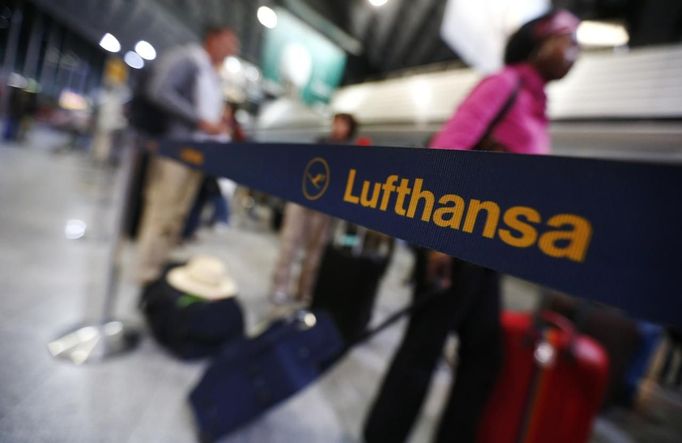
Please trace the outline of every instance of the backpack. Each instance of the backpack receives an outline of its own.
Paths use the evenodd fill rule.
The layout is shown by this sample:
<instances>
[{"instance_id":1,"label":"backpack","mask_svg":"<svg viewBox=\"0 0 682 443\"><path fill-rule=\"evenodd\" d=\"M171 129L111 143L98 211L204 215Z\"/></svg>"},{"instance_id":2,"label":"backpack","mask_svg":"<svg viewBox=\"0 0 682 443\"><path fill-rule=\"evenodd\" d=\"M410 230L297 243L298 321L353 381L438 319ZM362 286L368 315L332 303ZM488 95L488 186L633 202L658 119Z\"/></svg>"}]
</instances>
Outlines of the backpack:
<instances>
[{"instance_id":1,"label":"backpack","mask_svg":"<svg viewBox=\"0 0 682 443\"><path fill-rule=\"evenodd\" d=\"M153 75L153 68L145 68L140 73L136 87L134 89L133 96L130 102L128 119L131 126L141 133L152 136L158 136L164 134L167 129L169 116L167 112L148 98L147 93L149 84Z\"/></svg>"},{"instance_id":2,"label":"backpack","mask_svg":"<svg viewBox=\"0 0 682 443\"><path fill-rule=\"evenodd\" d=\"M173 262L168 264L159 278L144 287L139 305L144 315L152 336L164 347L180 359L194 359L212 356L218 353L227 342L244 338L244 320L241 306L235 297L211 301L202 300L174 288L167 282L166 276L173 268L185 264Z\"/></svg>"}]
</instances>

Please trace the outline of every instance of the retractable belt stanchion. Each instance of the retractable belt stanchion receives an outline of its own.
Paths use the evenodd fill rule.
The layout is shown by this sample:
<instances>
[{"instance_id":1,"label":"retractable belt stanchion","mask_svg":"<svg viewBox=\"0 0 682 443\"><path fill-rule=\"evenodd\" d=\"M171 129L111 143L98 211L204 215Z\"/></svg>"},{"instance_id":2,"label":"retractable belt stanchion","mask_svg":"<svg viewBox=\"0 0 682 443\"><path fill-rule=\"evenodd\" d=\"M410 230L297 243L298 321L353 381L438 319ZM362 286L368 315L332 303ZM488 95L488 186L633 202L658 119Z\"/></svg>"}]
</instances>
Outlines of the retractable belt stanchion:
<instances>
[{"instance_id":1,"label":"retractable belt stanchion","mask_svg":"<svg viewBox=\"0 0 682 443\"><path fill-rule=\"evenodd\" d=\"M126 202L129 194L131 183L132 160L131 151L136 148L129 146L126 142L121 160L121 168L118 181L120 189L114 193L122 200L114 205L114 221L113 232L114 238L110 247L107 265L104 300L99 319L81 324L71 329L58 338L48 343L48 349L53 357L67 360L77 364L81 364L103 360L111 356L121 354L134 348L138 341L138 334L136 330L122 321L114 319L113 312L117 295L119 276L119 263L123 242L123 228L126 209Z\"/></svg>"},{"instance_id":2,"label":"retractable belt stanchion","mask_svg":"<svg viewBox=\"0 0 682 443\"><path fill-rule=\"evenodd\" d=\"M669 325L682 326L682 293L679 280L682 262L682 165L645 163L578 158L402 148L270 143L234 143L158 140L146 143L146 148L214 176L223 176L250 187L403 240L573 295L619 307L635 317ZM122 162L123 203L117 206L115 229L116 238L111 251L104 306L100 321L79 327L48 345L52 355L78 363L99 360L131 348L136 336L122 322L112 319L118 276L118 260L127 189L130 184L130 161Z\"/></svg>"},{"instance_id":3,"label":"retractable belt stanchion","mask_svg":"<svg viewBox=\"0 0 682 443\"><path fill-rule=\"evenodd\" d=\"M679 280L682 267L682 164L660 164L578 158L405 148L269 143L226 143L158 140L157 152L215 176L224 176L239 183L365 227L471 262L576 296L616 306L635 317L665 324L682 325L682 293Z\"/></svg>"}]
</instances>

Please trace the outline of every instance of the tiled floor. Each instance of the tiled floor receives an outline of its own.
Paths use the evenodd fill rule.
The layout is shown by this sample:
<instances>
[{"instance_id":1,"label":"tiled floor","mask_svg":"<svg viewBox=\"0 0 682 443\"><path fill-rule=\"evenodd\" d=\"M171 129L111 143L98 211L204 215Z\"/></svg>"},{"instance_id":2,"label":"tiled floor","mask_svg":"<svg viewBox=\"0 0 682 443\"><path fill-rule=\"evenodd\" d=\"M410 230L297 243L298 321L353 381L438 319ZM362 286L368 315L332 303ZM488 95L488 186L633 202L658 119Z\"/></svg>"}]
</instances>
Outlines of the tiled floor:
<instances>
[{"instance_id":1,"label":"tiled floor","mask_svg":"<svg viewBox=\"0 0 682 443\"><path fill-rule=\"evenodd\" d=\"M61 142L59 136L48 132L35 132L25 147L0 144L0 356L0 442L71 443L79 442L180 443L196 441L194 427L185 396L201 374L206 363L182 363L169 356L146 336L134 352L99 364L77 366L50 358L45 344L71 325L96 315L102 305L107 258L110 249L119 174L93 166L84 154L76 152L56 153L51 150ZM258 421L223 441L232 443L305 442L358 442L361 423L381 375L401 333L402 325L392 328L356 350L316 384ZM198 241L177 251L183 258L199 251L219 256L229 265L241 289L240 294L250 330L273 314L266 297L278 240L274 234L258 229L252 222L241 227L219 232L203 231ZM399 248L380 293L376 315L379 319L406 301L409 290L402 283L411 266L411 257L404 248ZM117 316L142 325L136 307L137 290L131 279L133 248L129 244L122 254L123 271L116 310ZM443 366L436 376L432 393L411 441L427 442L449 382L449 371ZM515 280L506 284L506 305L518 309L530 309L537 300L531 287ZM89 226L85 238L67 241L63 231L68 219L81 219ZM605 430L595 441L635 441L624 438L607 438Z\"/></svg>"}]
</instances>

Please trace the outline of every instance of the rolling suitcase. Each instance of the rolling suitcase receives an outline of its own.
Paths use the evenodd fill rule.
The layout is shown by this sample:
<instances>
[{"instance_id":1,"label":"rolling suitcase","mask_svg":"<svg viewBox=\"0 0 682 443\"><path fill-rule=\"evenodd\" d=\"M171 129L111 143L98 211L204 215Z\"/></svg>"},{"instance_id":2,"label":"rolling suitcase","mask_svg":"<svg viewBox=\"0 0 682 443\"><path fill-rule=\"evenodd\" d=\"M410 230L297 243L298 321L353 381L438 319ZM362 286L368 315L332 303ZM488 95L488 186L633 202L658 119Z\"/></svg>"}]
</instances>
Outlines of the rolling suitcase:
<instances>
[{"instance_id":1,"label":"rolling suitcase","mask_svg":"<svg viewBox=\"0 0 682 443\"><path fill-rule=\"evenodd\" d=\"M638 350L644 344L636 321L630 318L618 309L560 294L552 293L546 300L546 309L556 312L572 321L576 330L580 333L590 337L602 346L608 356L609 366L608 381L605 397L605 405L630 405L630 398L627 377L627 371Z\"/></svg>"},{"instance_id":2,"label":"rolling suitcase","mask_svg":"<svg viewBox=\"0 0 682 443\"><path fill-rule=\"evenodd\" d=\"M249 423L311 384L343 356L352 347L369 339L410 313L437 299L440 293L436 291L423 297L392 314L351 341L344 340L331 316L323 310L299 311L291 317L276 320L257 336L233 341L225 345L191 392L189 398L202 442L213 442Z\"/></svg>"},{"instance_id":3,"label":"rolling suitcase","mask_svg":"<svg viewBox=\"0 0 682 443\"><path fill-rule=\"evenodd\" d=\"M240 339L225 346L190 393L190 401L198 427L201 441L212 442L257 418L266 411L295 394L317 379L336 359L342 353L344 344L329 316L323 311L301 311L293 317L276 321L257 337Z\"/></svg>"},{"instance_id":4,"label":"rolling suitcase","mask_svg":"<svg viewBox=\"0 0 682 443\"><path fill-rule=\"evenodd\" d=\"M393 248L393 239L382 234L349 224L341 223L332 243L327 246L321 262L311 304L312 309L323 309L329 313L345 341L350 343L364 333L371 319L380 282L389 264Z\"/></svg>"},{"instance_id":5,"label":"rolling suitcase","mask_svg":"<svg viewBox=\"0 0 682 443\"><path fill-rule=\"evenodd\" d=\"M592 423L603 402L608 379L608 358L602 347L595 341L585 336L577 334L570 322L556 313L544 312L538 317L531 314L505 312L502 318L505 352L503 367L480 422L478 438L479 443L504 443L508 442L539 443L579 443L587 441L591 433Z\"/></svg>"}]
</instances>

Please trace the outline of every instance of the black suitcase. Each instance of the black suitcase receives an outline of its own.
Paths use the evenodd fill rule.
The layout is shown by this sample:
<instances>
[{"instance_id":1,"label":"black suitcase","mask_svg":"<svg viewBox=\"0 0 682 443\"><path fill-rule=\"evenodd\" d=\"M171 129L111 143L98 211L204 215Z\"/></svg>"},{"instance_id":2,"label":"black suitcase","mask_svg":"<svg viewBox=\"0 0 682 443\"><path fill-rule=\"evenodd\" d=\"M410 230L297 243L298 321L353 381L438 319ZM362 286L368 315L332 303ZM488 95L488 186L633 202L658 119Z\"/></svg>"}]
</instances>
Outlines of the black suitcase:
<instances>
[{"instance_id":1,"label":"black suitcase","mask_svg":"<svg viewBox=\"0 0 682 443\"><path fill-rule=\"evenodd\" d=\"M151 161L151 154L145 149L139 148L134 151L131 160L132 163L130 181L125 206L124 225L123 230L128 239L132 240L136 240L142 223L145 201L145 189Z\"/></svg>"},{"instance_id":2,"label":"black suitcase","mask_svg":"<svg viewBox=\"0 0 682 443\"><path fill-rule=\"evenodd\" d=\"M364 333L370 321L376 298L379 284L388 266L393 249L393 239L372 231L352 225L341 225L332 243L327 246L321 262L311 304L311 309L323 309L329 312L346 342L352 342Z\"/></svg>"}]
</instances>

